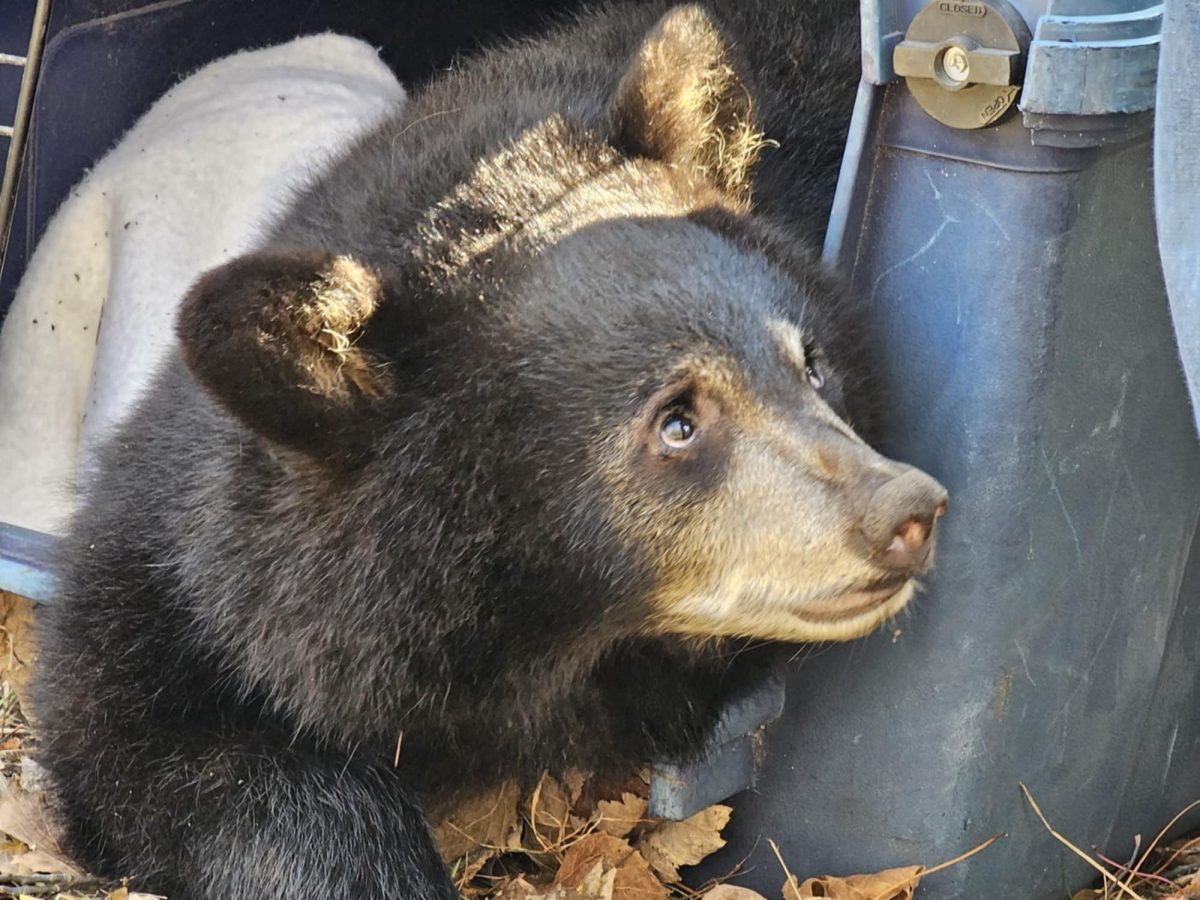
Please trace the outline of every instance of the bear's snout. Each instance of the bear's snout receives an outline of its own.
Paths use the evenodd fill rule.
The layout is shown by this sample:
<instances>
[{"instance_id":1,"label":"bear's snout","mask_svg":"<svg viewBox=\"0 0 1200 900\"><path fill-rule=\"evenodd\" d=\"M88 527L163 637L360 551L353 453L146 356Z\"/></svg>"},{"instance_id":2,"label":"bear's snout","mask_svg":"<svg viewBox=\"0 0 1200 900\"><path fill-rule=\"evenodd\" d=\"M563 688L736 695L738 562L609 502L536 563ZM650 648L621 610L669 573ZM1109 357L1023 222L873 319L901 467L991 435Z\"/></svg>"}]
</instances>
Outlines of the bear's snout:
<instances>
[{"instance_id":1,"label":"bear's snout","mask_svg":"<svg viewBox=\"0 0 1200 900\"><path fill-rule=\"evenodd\" d=\"M871 493L859 527L868 544L872 561L891 571L913 575L924 573L931 566L936 536L936 521L948 510L948 493L940 483L920 470L904 466L904 471L886 481Z\"/></svg>"}]
</instances>

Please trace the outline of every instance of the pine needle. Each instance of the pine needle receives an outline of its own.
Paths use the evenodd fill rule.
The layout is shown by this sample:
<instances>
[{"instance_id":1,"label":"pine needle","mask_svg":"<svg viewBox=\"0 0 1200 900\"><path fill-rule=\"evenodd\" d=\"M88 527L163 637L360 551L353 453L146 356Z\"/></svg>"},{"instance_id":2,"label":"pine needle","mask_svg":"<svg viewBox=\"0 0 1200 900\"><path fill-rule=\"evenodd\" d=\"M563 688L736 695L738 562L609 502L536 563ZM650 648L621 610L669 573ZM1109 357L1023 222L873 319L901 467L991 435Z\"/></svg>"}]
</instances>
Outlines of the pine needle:
<instances>
[{"instance_id":1,"label":"pine needle","mask_svg":"<svg viewBox=\"0 0 1200 900\"><path fill-rule=\"evenodd\" d=\"M1007 837L1007 833L1000 833L993 836L971 849L950 860L928 868L924 868L920 874L922 878L929 875L942 871L960 863L973 856L985 850L998 840Z\"/></svg>"},{"instance_id":2,"label":"pine needle","mask_svg":"<svg viewBox=\"0 0 1200 900\"><path fill-rule=\"evenodd\" d=\"M1051 826L1033 797L1030 791L1024 783L1019 783L1020 788L1032 809L1049 833L1064 846L1098 872L1104 878L1106 887L1110 882L1123 893L1133 900L1144 900L1099 864Z\"/></svg>"}]
</instances>

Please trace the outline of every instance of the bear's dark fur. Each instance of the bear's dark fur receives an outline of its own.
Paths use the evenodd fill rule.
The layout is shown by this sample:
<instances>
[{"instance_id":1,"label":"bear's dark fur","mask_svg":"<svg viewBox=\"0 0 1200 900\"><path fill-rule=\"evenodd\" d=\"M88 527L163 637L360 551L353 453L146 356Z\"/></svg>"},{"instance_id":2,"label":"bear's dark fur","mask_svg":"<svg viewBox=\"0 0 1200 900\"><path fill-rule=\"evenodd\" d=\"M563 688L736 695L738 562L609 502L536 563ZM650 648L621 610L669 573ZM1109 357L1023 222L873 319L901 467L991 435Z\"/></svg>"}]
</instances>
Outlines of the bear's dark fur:
<instances>
[{"instance_id":1,"label":"bear's dark fur","mask_svg":"<svg viewBox=\"0 0 1200 900\"><path fill-rule=\"evenodd\" d=\"M179 344L144 401L103 452L61 554L62 599L48 610L37 697L44 752L72 849L87 866L180 899L452 897L455 893L420 809L506 776L527 780L547 766L627 772L650 760L694 757L725 701L758 678L772 657L738 640L854 638L903 607L928 559L941 490L931 479L874 454L845 423L866 420L870 353L854 304L814 259L831 199L858 71L855 1L715 2L706 8L652 2L602 7L542 38L490 51L431 84L299 197L267 248L210 273L189 293L179 317Z\"/></svg>"}]
</instances>

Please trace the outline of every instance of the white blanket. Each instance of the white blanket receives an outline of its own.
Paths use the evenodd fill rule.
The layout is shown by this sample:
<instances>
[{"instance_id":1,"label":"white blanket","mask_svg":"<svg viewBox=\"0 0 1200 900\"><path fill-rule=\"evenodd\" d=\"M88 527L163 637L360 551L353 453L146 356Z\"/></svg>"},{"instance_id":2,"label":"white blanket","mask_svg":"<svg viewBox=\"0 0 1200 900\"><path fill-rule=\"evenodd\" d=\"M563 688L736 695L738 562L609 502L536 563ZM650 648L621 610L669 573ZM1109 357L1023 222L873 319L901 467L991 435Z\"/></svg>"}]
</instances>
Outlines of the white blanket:
<instances>
[{"instance_id":1,"label":"white blanket","mask_svg":"<svg viewBox=\"0 0 1200 900\"><path fill-rule=\"evenodd\" d=\"M0 521L49 532L61 531L71 511L74 478L80 458L128 411L172 339L175 306L200 273L261 243L271 222L296 189L329 162L333 155L405 98L401 87L370 46L342 36L322 35L228 57L199 70L163 96L73 190L54 217L30 261L0 334Z\"/></svg>"}]
</instances>

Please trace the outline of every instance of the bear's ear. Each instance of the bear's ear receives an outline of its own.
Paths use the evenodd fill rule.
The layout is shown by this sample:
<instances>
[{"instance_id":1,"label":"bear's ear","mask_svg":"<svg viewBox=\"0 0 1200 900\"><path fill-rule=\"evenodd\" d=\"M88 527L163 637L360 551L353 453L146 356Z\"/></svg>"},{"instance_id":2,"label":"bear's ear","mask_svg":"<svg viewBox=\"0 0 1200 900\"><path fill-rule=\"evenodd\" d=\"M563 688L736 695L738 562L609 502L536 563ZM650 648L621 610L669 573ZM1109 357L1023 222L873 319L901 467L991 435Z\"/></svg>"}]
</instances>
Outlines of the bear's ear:
<instances>
[{"instance_id":1,"label":"bear's ear","mask_svg":"<svg viewBox=\"0 0 1200 900\"><path fill-rule=\"evenodd\" d=\"M184 361L203 387L244 423L278 444L324 459L352 455L370 432L382 402L394 391L385 364L361 346L361 339L381 298L381 284L378 275L352 259L316 251L273 251L248 254L205 274L186 296L176 324Z\"/></svg>"},{"instance_id":2,"label":"bear's ear","mask_svg":"<svg viewBox=\"0 0 1200 900\"><path fill-rule=\"evenodd\" d=\"M737 71L729 48L717 27L703 7L691 4L673 7L646 36L620 83L611 112L617 147L631 154L651 158L694 170L739 202L748 201L752 167L764 143L753 122L751 97Z\"/></svg>"}]
</instances>

